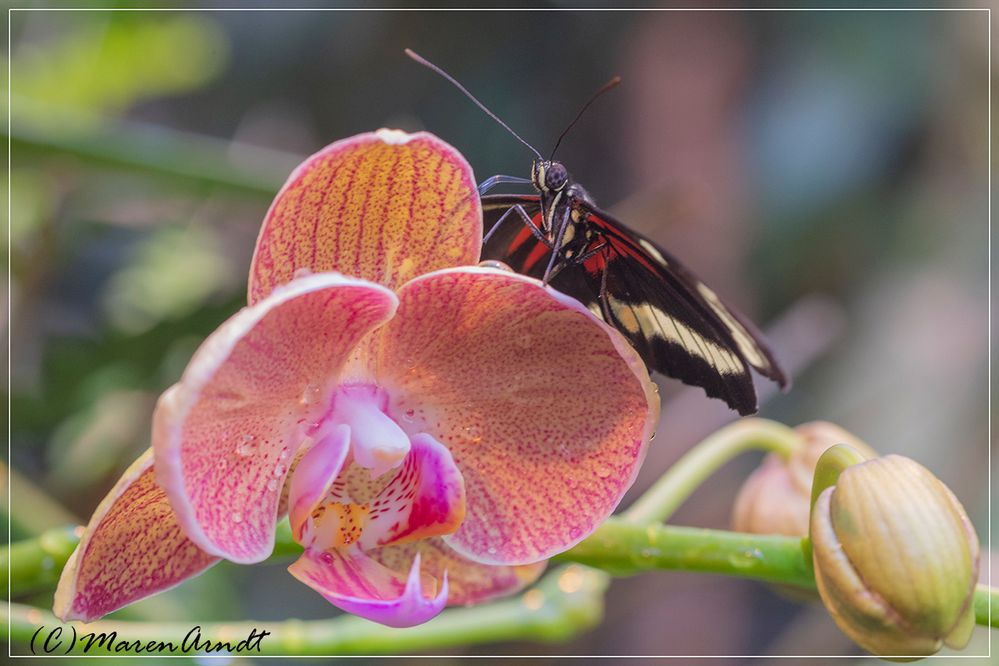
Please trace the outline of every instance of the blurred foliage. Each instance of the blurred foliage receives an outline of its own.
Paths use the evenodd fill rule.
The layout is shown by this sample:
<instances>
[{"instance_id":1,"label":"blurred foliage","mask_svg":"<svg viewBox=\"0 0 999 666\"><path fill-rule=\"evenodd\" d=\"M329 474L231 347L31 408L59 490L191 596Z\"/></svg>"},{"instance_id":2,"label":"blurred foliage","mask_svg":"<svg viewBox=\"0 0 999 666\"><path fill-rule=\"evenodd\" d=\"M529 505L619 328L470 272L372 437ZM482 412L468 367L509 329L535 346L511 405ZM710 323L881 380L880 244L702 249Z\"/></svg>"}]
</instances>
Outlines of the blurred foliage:
<instances>
[{"instance_id":1,"label":"blurred foliage","mask_svg":"<svg viewBox=\"0 0 999 666\"><path fill-rule=\"evenodd\" d=\"M27 28L42 33L36 38L28 37L19 42L12 65L17 73L12 82L12 94L32 101L42 113L32 120L46 124L45 106L57 110L57 120L63 120L67 109L74 111L81 122L120 114L139 102L167 95L188 93L201 87L216 77L225 68L228 52L226 36L220 26L207 15L169 14L109 13L79 21L71 16L29 15Z\"/></svg>"}]
</instances>

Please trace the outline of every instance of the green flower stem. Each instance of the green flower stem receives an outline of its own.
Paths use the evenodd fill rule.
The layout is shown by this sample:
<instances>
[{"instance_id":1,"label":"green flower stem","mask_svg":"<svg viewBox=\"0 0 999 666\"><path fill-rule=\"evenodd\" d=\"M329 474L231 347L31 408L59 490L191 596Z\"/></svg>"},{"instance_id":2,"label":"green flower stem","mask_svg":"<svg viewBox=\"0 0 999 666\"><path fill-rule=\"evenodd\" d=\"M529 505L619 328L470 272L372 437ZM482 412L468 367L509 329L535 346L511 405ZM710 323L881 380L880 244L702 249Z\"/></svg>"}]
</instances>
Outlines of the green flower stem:
<instances>
[{"instance_id":1,"label":"green flower stem","mask_svg":"<svg viewBox=\"0 0 999 666\"><path fill-rule=\"evenodd\" d=\"M803 556L801 538L750 534L698 528L658 525L639 526L619 519L609 519L589 537L555 559L572 561L604 569L617 575L626 575L648 570L662 569L724 574L814 589L814 578Z\"/></svg>"},{"instance_id":2,"label":"green flower stem","mask_svg":"<svg viewBox=\"0 0 999 666\"><path fill-rule=\"evenodd\" d=\"M725 426L703 440L682 457L645 493L622 514L624 519L634 523L645 524L662 522L669 518L673 513L707 477L740 453L751 450L762 450L775 453L787 459L801 443L801 438L792 428L777 422L759 418L744 418Z\"/></svg>"},{"instance_id":3,"label":"green flower stem","mask_svg":"<svg viewBox=\"0 0 999 666\"><path fill-rule=\"evenodd\" d=\"M9 575L11 593L14 597L35 591L53 588L57 582L63 567L78 543L83 528L55 528L47 531L35 538L19 541L6 548L0 549L4 551L0 569L0 580L7 580Z\"/></svg>"},{"instance_id":4,"label":"green flower stem","mask_svg":"<svg viewBox=\"0 0 999 666\"><path fill-rule=\"evenodd\" d=\"M979 584L976 588L974 595L974 605L976 621L977 625L990 626L995 628L999 628L999 589L995 588L991 588L983 584Z\"/></svg>"},{"instance_id":5,"label":"green flower stem","mask_svg":"<svg viewBox=\"0 0 999 666\"><path fill-rule=\"evenodd\" d=\"M260 643L260 654L299 655L399 654L450 647L515 640L562 642L597 625L603 617L603 600L608 580L605 575L575 564L552 571L534 588L516 597L478 607L447 609L431 622L407 629L392 629L349 615L326 620L291 620L275 623L201 623L201 636L211 641L231 641L234 645L248 636L253 629L271 632ZM137 622L104 620L84 625L73 623L80 633L116 631L119 640L146 642L173 641L178 646L192 628L192 622ZM62 625L49 612L13 603L9 626L14 643L26 644L41 624L50 629ZM88 654L107 654L108 650L95 648Z\"/></svg>"}]
</instances>

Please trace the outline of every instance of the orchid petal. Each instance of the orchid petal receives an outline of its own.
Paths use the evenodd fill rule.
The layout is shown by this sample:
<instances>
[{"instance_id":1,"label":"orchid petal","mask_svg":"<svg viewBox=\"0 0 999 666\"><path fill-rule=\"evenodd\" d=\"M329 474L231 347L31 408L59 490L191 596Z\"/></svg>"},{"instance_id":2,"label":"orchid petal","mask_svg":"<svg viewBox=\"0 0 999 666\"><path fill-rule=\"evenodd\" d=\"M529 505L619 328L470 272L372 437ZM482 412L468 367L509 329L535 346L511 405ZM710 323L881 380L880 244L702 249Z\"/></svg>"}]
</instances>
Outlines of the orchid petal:
<instances>
[{"instance_id":1,"label":"orchid petal","mask_svg":"<svg viewBox=\"0 0 999 666\"><path fill-rule=\"evenodd\" d=\"M436 137L424 132L411 134L385 129L336 142L308 158L293 172L267 212L257 243L250 274L248 300L252 304L267 296L276 286L289 281L300 271L335 271L377 282L393 289L417 275L441 268L477 263L483 235L481 209L472 169L458 151Z\"/></svg>"},{"instance_id":2,"label":"orchid petal","mask_svg":"<svg viewBox=\"0 0 999 666\"><path fill-rule=\"evenodd\" d=\"M304 455L296 466L291 478L289 494L289 520L293 535L298 543L303 543L304 531L309 517L324 498L341 470L349 452L350 436L350 428L341 424L319 439Z\"/></svg>"},{"instance_id":3,"label":"orchid petal","mask_svg":"<svg viewBox=\"0 0 999 666\"><path fill-rule=\"evenodd\" d=\"M527 277L488 268L446 269L414 279L399 289L400 306L396 317L377 333L371 344L375 373L394 401L388 410L414 431L425 431L449 447L465 480L467 515L459 530L443 539L461 555L488 564L527 564L566 550L589 534L613 511L636 476L658 417L658 395L640 358L623 337L588 311L582 304Z\"/></svg>"},{"instance_id":4,"label":"orchid petal","mask_svg":"<svg viewBox=\"0 0 999 666\"><path fill-rule=\"evenodd\" d=\"M154 416L153 437L157 476L189 538L205 551L243 564L264 560L272 550L278 506L288 468L313 424L321 422L339 375L361 339L391 316L397 303L394 294L380 285L332 274L319 274L294 280L254 306L245 308L215 331L198 350L178 384L162 396Z\"/></svg>"},{"instance_id":5,"label":"orchid petal","mask_svg":"<svg viewBox=\"0 0 999 666\"><path fill-rule=\"evenodd\" d=\"M482 564L463 557L446 545L442 539L436 537L415 542L374 549L367 553L379 563L396 572L408 570L414 558L420 555L423 574L439 580L447 573L449 586L448 605L463 605L480 603L515 593L537 580L546 567L546 560L532 564L511 566Z\"/></svg>"},{"instance_id":6,"label":"orchid petal","mask_svg":"<svg viewBox=\"0 0 999 666\"><path fill-rule=\"evenodd\" d=\"M173 513L165 493L155 482L152 450L148 450L132 464L96 509L77 547L62 572L55 596L54 614L64 621L74 620L91 621L135 601L170 588L187 579L200 573L219 560L200 549L186 537Z\"/></svg>"},{"instance_id":7,"label":"orchid petal","mask_svg":"<svg viewBox=\"0 0 999 666\"><path fill-rule=\"evenodd\" d=\"M446 604L448 596L448 582L445 574L435 597L424 595L425 584L421 577L419 555L414 559L407 578L403 580L395 573L372 559L356 548L327 551L307 550L289 569L293 576L317 591L332 604L345 611L391 627L409 627L428 621L439 613ZM427 579L431 586L434 579Z\"/></svg>"}]
</instances>

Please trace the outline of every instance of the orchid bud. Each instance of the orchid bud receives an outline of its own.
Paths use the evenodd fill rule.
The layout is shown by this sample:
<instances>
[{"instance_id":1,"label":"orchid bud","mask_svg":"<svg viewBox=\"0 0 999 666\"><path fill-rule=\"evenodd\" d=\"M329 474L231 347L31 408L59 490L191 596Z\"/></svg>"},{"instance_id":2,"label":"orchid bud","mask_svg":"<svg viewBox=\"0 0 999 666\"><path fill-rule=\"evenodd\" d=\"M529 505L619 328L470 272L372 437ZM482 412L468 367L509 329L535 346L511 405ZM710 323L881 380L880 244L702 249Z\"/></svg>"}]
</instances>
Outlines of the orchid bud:
<instances>
[{"instance_id":1,"label":"orchid bud","mask_svg":"<svg viewBox=\"0 0 999 666\"><path fill-rule=\"evenodd\" d=\"M876 457L877 453L854 435L829 422L817 421L800 425L794 430L801 437L801 443L788 458L773 454L768 455L760 466L747 479L736 498L732 519L733 530L761 534L780 534L790 536L804 536L808 533L811 486L816 463L823 452L833 445L845 443L870 459Z\"/></svg>"},{"instance_id":2,"label":"orchid bud","mask_svg":"<svg viewBox=\"0 0 999 666\"><path fill-rule=\"evenodd\" d=\"M827 487L818 497L811 514L810 532L816 581L821 598L840 629L863 648L875 654L900 658L917 658L934 654L944 645L957 649L966 646L974 626L973 596L979 564L979 543L966 513L951 491L925 468L910 459L895 454L849 466L840 473L835 486Z\"/></svg>"}]
</instances>

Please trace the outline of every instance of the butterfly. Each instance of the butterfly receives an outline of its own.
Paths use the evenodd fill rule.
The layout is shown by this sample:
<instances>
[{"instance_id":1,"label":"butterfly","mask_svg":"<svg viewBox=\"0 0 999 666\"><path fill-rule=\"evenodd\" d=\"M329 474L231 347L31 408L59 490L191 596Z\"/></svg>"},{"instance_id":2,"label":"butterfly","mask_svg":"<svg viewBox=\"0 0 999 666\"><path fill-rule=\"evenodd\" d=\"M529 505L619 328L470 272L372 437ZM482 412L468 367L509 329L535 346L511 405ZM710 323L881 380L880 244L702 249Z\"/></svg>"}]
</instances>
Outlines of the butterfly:
<instances>
[{"instance_id":1,"label":"butterfly","mask_svg":"<svg viewBox=\"0 0 999 666\"><path fill-rule=\"evenodd\" d=\"M688 384L701 387L709 397L719 398L742 415L755 413L759 406L750 368L775 382L783 389L789 385L788 378L758 329L674 256L598 207L587 191L573 180L563 163L543 157L443 70L407 49L407 55L446 78L495 120L535 153L529 179L500 175L489 178L479 186L485 226L483 258L502 262L517 272L538 278L580 301L593 313L625 335L649 368ZM487 194L497 185L511 183L532 185L536 192L529 194ZM615 77L591 98L559 138L556 147L586 109L600 95L620 81Z\"/></svg>"}]
</instances>

